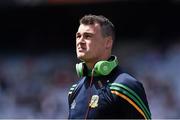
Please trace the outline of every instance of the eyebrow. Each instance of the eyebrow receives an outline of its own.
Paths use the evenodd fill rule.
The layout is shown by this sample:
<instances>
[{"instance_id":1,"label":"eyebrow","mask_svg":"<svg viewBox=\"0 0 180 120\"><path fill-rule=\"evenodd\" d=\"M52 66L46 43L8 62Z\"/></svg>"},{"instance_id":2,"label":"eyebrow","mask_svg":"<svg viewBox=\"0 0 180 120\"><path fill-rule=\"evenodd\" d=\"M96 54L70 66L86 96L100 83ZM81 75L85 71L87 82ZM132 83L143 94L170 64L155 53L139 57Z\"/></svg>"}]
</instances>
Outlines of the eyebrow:
<instances>
[{"instance_id":1,"label":"eyebrow","mask_svg":"<svg viewBox=\"0 0 180 120\"><path fill-rule=\"evenodd\" d=\"M94 33L85 32L82 34L86 34L84 35L88 34L93 35ZM81 34L80 32L77 32L76 35Z\"/></svg>"},{"instance_id":2,"label":"eyebrow","mask_svg":"<svg viewBox=\"0 0 180 120\"><path fill-rule=\"evenodd\" d=\"M76 35L81 34L78 32L76 32Z\"/></svg>"}]
</instances>

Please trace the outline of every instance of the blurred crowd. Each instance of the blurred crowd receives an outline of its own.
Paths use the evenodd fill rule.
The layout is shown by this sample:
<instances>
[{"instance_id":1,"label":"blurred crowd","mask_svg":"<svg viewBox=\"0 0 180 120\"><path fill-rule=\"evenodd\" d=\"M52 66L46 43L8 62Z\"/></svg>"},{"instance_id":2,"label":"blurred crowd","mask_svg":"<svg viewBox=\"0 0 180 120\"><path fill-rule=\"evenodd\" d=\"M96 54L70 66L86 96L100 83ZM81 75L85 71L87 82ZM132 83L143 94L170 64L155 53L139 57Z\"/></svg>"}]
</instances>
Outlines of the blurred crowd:
<instances>
[{"instance_id":1,"label":"blurred crowd","mask_svg":"<svg viewBox=\"0 0 180 120\"><path fill-rule=\"evenodd\" d=\"M77 77L75 69L76 59L71 55L76 53L63 52L65 53L44 54L42 55L12 54L1 54L0 57L0 118L32 118L67 118L68 112L68 108L67 97L69 89L73 83L77 81ZM150 109L152 113L152 118L162 119L165 118L180 118L180 105L178 102L180 99L180 95L178 91L180 91L180 80L179 82L180 74L178 68L180 68L180 63L177 61L180 61L180 43L173 44L169 46L166 50L162 50L148 44L149 43L128 42L124 43L116 44L113 54L117 55L120 62L121 67L127 70L131 74L144 84L145 89L149 103Z\"/></svg>"},{"instance_id":2,"label":"blurred crowd","mask_svg":"<svg viewBox=\"0 0 180 120\"><path fill-rule=\"evenodd\" d=\"M72 62L72 58L64 54L57 54L31 55L30 56L26 55L19 54L17 55L1 55L0 64L0 118L40 118L67 118L68 109L67 100L67 94L74 77L74 73L72 67L73 67Z\"/></svg>"}]
</instances>

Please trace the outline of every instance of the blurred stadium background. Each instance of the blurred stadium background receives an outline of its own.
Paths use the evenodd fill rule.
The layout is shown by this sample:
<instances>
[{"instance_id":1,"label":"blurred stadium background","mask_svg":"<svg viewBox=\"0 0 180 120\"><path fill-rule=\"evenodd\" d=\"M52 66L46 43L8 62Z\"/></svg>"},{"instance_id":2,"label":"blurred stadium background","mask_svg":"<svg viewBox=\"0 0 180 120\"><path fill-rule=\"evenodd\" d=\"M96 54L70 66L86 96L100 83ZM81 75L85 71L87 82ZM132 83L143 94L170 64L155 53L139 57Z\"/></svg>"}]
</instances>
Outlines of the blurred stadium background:
<instances>
[{"instance_id":1,"label":"blurred stadium background","mask_svg":"<svg viewBox=\"0 0 180 120\"><path fill-rule=\"evenodd\" d=\"M67 118L68 111L67 94L70 87L77 79L75 68L75 64L80 61L76 60L75 45L75 34L78 27L78 20L85 14L101 14L109 18L114 24L116 28L116 42L114 46L113 53L119 57L120 65L136 77L139 81L143 82L147 95L152 114L152 118L158 119L173 118L180 118L180 105L178 101L180 101L180 61L180 14L180 0L90 0L51 0L47 1L43 0L0 0L0 38L1 42L0 47L0 118Z\"/></svg>"}]
</instances>

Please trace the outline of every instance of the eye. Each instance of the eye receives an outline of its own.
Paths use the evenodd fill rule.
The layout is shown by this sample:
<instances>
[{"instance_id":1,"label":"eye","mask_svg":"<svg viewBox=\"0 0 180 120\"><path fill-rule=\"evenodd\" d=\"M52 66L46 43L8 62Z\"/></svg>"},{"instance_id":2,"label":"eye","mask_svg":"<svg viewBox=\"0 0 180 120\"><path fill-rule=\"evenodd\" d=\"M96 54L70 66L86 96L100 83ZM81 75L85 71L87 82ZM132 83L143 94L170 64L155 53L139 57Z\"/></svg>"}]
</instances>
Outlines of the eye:
<instances>
[{"instance_id":1,"label":"eye","mask_svg":"<svg viewBox=\"0 0 180 120\"><path fill-rule=\"evenodd\" d=\"M82 35L78 34L77 33L76 38L80 38L81 36Z\"/></svg>"},{"instance_id":2,"label":"eye","mask_svg":"<svg viewBox=\"0 0 180 120\"><path fill-rule=\"evenodd\" d=\"M89 39L93 37L92 36L91 34L85 34L85 39Z\"/></svg>"}]
</instances>

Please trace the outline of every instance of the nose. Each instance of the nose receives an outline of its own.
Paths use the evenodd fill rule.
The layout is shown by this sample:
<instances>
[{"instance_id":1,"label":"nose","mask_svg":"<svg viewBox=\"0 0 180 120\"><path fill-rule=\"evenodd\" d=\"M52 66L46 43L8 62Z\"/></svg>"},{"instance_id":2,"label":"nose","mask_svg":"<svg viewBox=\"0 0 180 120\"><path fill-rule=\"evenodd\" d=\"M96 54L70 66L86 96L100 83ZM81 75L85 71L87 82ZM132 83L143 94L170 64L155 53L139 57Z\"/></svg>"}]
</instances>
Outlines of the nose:
<instances>
[{"instance_id":1,"label":"nose","mask_svg":"<svg viewBox=\"0 0 180 120\"><path fill-rule=\"evenodd\" d=\"M77 43L85 43L85 41L82 35L81 37L77 38L76 42L77 40Z\"/></svg>"}]
</instances>

